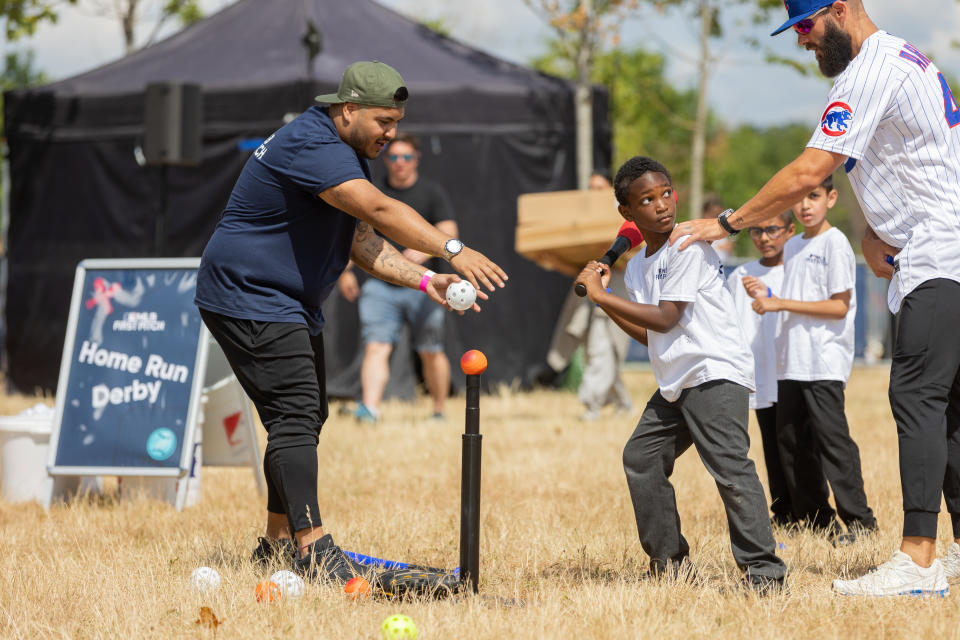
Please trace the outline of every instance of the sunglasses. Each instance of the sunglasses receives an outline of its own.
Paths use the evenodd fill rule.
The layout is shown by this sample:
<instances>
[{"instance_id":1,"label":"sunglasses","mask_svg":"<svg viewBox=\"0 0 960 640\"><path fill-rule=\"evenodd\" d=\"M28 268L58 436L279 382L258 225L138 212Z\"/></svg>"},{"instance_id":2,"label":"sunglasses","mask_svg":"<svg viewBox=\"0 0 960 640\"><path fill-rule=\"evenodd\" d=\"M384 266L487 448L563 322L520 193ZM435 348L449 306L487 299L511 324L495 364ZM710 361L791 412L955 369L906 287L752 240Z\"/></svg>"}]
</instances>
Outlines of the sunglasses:
<instances>
[{"instance_id":1,"label":"sunglasses","mask_svg":"<svg viewBox=\"0 0 960 640\"><path fill-rule=\"evenodd\" d=\"M789 225L778 226L772 225L773 226L761 227L753 227L749 228L749 233L752 238L759 239L765 234L771 239L776 239L781 233L787 229Z\"/></svg>"},{"instance_id":2,"label":"sunglasses","mask_svg":"<svg viewBox=\"0 0 960 640\"><path fill-rule=\"evenodd\" d=\"M798 33L804 35L809 34L813 27L815 19L820 15L826 12L830 9L830 5L821 9L809 17L798 22L793 25L793 29Z\"/></svg>"},{"instance_id":3,"label":"sunglasses","mask_svg":"<svg viewBox=\"0 0 960 640\"><path fill-rule=\"evenodd\" d=\"M387 158L389 162L394 163L402 159L407 162L411 162L415 156L414 154L388 154Z\"/></svg>"}]
</instances>

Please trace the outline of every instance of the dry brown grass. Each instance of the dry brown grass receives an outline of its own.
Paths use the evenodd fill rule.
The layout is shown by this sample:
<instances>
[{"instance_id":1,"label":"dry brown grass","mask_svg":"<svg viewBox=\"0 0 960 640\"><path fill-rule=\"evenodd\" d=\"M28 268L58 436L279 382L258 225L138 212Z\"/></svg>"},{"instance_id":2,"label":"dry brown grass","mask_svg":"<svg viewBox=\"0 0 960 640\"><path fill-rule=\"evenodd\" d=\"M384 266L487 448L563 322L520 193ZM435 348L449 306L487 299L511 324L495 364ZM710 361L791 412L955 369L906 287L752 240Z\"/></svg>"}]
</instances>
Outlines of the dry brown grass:
<instances>
[{"instance_id":1,"label":"dry brown grass","mask_svg":"<svg viewBox=\"0 0 960 640\"><path fill-rule=\"evenodd\" d=\"M887 370L857 368L848 387L847 412L862 454L867 491L884 533L841 550L812 535L775 532L790 570L790 594L762 599L742 592L729 549L725 520L715 486L692 451L680 458L674 478L685 529L701 579L692 585L645 581L646 559L638 543L620 461L621 450L637 416L584 424L576 420L580 408L574 395L558 392L515 393L507 390L482 399L483 464L481 591L488 596L524 599L524 607L507 607L492 598L434 602L348 602L337 588L309 584L304 599L261 605L254 601L254 585L263 578L246 560L262 526L264 504L247 469L203 469L203 503L182 513L150 500L119 501L109 482L106 497L82 499L45 513L33 504L0 504L0 638L207 638L215 634L195 624L201 605L208 605L224 622L216 635L222 638L377 638L380 621L396 611L410 615L420 627L420 638L708 638L712 639L959 637L960 597L955 593L944 600L840 598L830 593L830 579L884 561L896 544L901 518L895 430L886 399ZM321 502L327 528L344 548L384 557L452 567L458 562L461 397L453 399L447 425L427 424L427 405L386 405L387 421L376 428L361 427L335 412L320 438ZM203 564L217 568L224 583L215 595L203 599L187 586L190 570ZM655 386L650 372L630 371L626 378L639 410ZM13 413L35 401L15 397L0 404L3 413ZM760 459L759 435L752 424L754 460ZM949 534L947 516L941 517L941 541Z\"/></svg>"}]
</instances>

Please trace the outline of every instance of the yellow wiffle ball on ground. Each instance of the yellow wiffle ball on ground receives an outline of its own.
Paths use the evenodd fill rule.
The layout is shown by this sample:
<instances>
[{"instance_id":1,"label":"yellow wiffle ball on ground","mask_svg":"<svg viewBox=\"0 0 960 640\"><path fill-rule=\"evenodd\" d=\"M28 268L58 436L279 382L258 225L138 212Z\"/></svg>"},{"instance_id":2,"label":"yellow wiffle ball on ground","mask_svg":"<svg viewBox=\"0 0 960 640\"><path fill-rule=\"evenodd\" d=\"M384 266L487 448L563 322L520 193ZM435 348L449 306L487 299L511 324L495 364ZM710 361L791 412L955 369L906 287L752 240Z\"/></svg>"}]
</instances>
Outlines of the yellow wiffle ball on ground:
<instances>
[{"instance_id":1,"label":"yellow wiffle ball on ground","mask_svg":"<svg viewBox=\"0 0 960 640\"><path fill-rule=\"evenodd\" d=\"M385 619L381 626L381 637L385 640L413 640L417 638L418 632L417 626L410 617L402 614L394 614Z\"/></svg>"}]
</instances>

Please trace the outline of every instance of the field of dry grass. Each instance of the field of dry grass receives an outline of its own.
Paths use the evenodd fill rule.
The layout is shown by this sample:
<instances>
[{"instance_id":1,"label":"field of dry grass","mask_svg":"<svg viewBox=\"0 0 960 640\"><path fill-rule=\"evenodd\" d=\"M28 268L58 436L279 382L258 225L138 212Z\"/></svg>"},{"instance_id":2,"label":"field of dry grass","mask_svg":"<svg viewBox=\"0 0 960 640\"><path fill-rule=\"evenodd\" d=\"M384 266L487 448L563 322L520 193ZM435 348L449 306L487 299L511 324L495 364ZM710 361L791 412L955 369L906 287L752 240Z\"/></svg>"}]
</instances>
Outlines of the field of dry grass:
<instances>
[{"instance_id":1,"label":"field of dry grass","mask_svg":"<svg viewBox=\"0 0 960 640\"><path fill-rule=\"evenodd\" d=\"M149 499L119 500L110 481L104 497L80 499L45 513L35 504L0 504L0 638L210 638L215 631L195 624L201 606L209 606L223 622L215 634L221 638L378 638L380 622L391 613L402 612L416 620L422 638L659 638L875 638L960 636L960 590L943 600L842 598L830 594L830 580L843 573L856 573L885 560L897 543L901 518L895 430L886 399L886 368L855 369L847 393L847 414L861 450L867 493L884 533L839 550L813 535L775 532L790 571L788 593L762 599L742 591L730 552L722 506L712 482L692 450L679 460L674 478L682 519L700 578L690 585L646 580L646 558L638 542L621 465L621 450L638 416L578 423L579 406L574 394L543 391L527 394L504 390L481 399L481 429L484 434L481 555L481 598L431 601L350 603L336 587L308 584L305 598L266 605L254 601L254 585L264 578L246 560L263 525L263 506L248 469L203 469L203 502L181 513ZM449 567L458 562L460 455L463 396L452 400L448 424L426 423L427 404L386 404L386 420L378 427L362 427L335 413L324 429L320 449L321 504L325 526L343 548L383 557ZM214 566L224 579L214 595L201 598L187 584L192 568ZM639 410L656 386L649 371L629 371L626 379ZM37 401L29 398L0 399L0 413L13 413ZM752 423L753 456L763 476L758 433ZM946 514L941 517L941 545L949 533ZM522 599L524 607L506 606L504 599Z\"/></svg>"}]
</instances>

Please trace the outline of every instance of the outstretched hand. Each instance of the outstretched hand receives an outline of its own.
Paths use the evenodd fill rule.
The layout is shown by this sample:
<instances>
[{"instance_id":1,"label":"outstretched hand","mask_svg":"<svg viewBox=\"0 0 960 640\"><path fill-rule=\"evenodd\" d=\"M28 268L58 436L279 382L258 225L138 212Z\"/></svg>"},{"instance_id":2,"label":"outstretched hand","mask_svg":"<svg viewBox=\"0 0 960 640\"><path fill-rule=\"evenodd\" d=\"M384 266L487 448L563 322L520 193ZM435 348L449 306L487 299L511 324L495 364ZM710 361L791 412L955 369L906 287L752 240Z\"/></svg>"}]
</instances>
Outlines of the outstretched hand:
<instances>
[{"instance_id":1,"label":"outstretched hand","mask_svg":"<svg viewBox=\"0 0 960 640\"><path fill-rule=\"evenodd\" d=\"M431 299L449 310L454 311L460 315L464 315L465 311L452 309L446 299L446 289L451 284L462 280L457 274L437 274L430 278L425 288L427 294ZM488 295L477 287L477 299L488 300ZM471 309L476 312L480 312L481 309L475 301Z\"/></svg>"},{"instance_id":2,"label":"outstretched hand","mask_svg":"<svg viewBox=\"0 0 960 640\"><path fill-rule=\"evenodd\" d=\"M505 286L505 282L508 278L507 274L495 263L479 252L464 246L462 251L450 260L451 266L473 284L480 295L481 284L492 292L496 290L495 285L501 288Z\"/></svg>"},{"instance_id":3,"label":"outstretched hand","mask_svg":"<svg viewBox=\"0 0 960 640\"><path fill-rule=\"evenodd\" d=\"M727 237L727 233L714 218L703 218L685 221L676 225L671 233L669 240L671 246L682 237L687 236L685 240L679 245L679 250L684 250L691 244L697 241L712 242Z\"/></svg>"}]
</instances>

